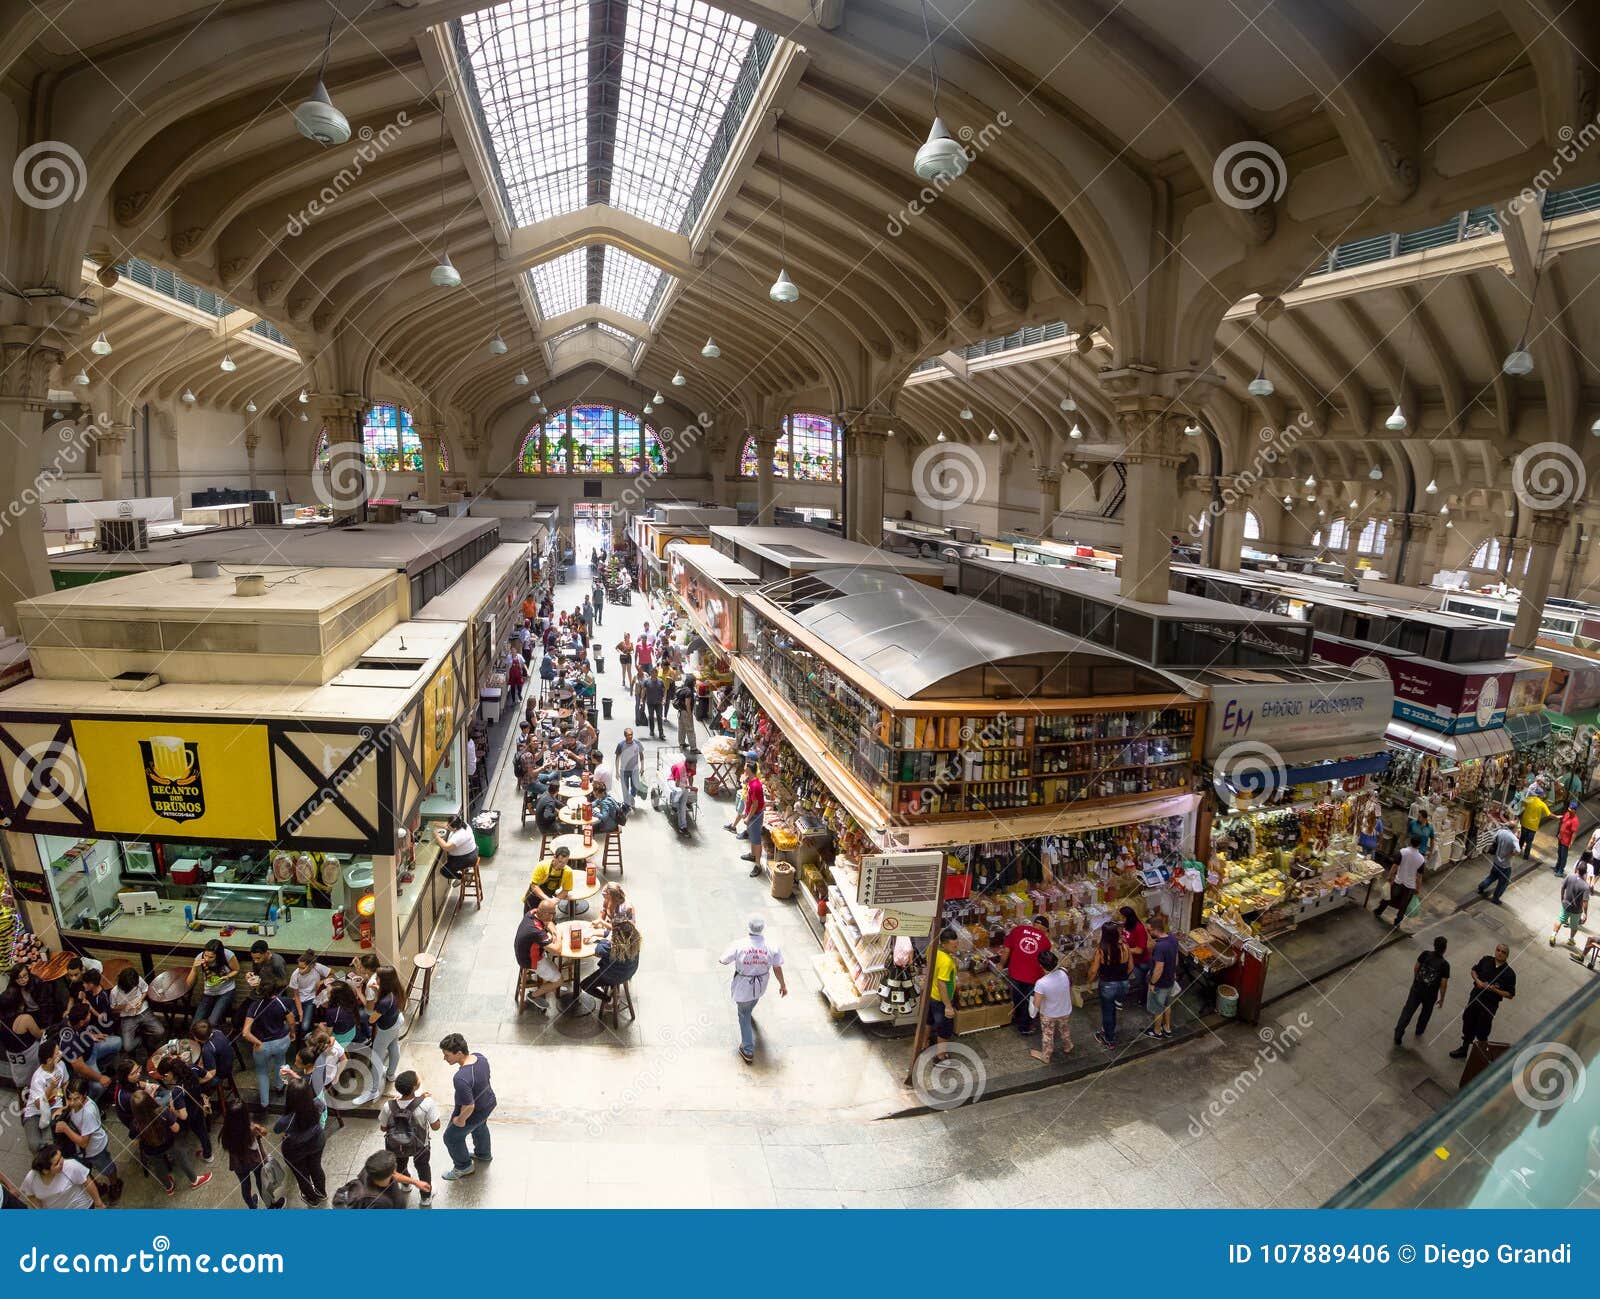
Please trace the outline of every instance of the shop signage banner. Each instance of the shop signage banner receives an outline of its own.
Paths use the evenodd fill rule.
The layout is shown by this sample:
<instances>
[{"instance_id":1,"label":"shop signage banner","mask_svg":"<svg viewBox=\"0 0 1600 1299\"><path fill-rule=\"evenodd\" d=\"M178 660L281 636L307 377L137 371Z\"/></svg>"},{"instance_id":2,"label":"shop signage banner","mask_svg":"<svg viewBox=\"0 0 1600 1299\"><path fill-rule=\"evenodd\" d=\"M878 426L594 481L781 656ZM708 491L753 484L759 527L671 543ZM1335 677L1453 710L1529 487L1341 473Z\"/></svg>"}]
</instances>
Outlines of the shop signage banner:
<instances>
[{"instance_id":1,"label":"shop signage banner","mask_svg":"<svg viewBox=\"0 0 1600 1299\"><path fill-rule=\"evenodd\" d=\"M429 779L446 751L455 732L457 724L456 708L457 692L455 654L446 658L424 690L422 726L423 756L423 780Z\"/></svg>"},{"instance_id":2,"label":"shop signage banner","mask_svg":"<svg viewBox=\"0 0 1600 1299\"><path fill-rule=\"evenodd\" d=\"M277 829L266 725L260 724L202 723L183 720L76 720L71 727L83 772L94 828L102 834L149 838L173 833L187 839L274 840Z\"/></svg>"},{"instance_id":3,"label":"shop signage banner","mask_svg":"<svg viewBox=\"0 0 1600 1299\"><path fill-rule=\"evenodd\" d=\"M1314 643L1317 654L1336 663L1388 677L1394 694L1393 717L1450 735L1490 729L1503 725L1517 671L1484 669L1469 671L1431 660L1387 654L1318 637Z\"/></svg>"},{"instance_id":4,"label":"shop signage banner","mask_svg":"<svg viewBox=\"0 0 1600 1299\"><path fill-rule=\"evenodd\" d=\"M1282 748L1294 747L1309 742L1327 742L1330 753L1382 750L1384 734L1393 709L1394 691L1387 680L1373 679L1334 684L1303 682L1213 686L1207 722L1206 756L1212 758L1239 741L1248 739Z\"/></svg>"}]
</instances>

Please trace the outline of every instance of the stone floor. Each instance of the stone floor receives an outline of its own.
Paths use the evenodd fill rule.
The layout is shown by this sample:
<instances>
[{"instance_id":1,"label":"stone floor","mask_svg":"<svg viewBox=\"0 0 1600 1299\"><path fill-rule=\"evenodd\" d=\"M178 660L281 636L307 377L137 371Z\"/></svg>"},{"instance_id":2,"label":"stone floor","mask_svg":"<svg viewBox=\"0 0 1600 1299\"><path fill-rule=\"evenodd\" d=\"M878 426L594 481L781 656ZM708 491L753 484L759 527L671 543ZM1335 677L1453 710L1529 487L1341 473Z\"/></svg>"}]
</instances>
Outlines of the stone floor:
<instances>
[{"instance_id":1,"label":"stone floor","mask_svg":"<svg viewBox=\"0 0 1600 1299\"><path fill-rule=\"evenodd\" d=\"M905 1039L883 1041L829 1015L808 964L816 946L791 902L775 902L737 859L739 846L719 828L727 805L706 799L696 843L681 844L658 812L641 811L625 829L626 883L644 934L643 964L634 986L639 1018L615 1031L591 1018L514 1012L511 939L538 842L520 832L514 783L503 766L487 796L504 814L500 851L485 867L485 904L456 915L444 940L431 1005L403 1043L403 1059L439 1098L448 1096L448 1071L435 1046L445 1032L460 1031L491 1060L501 1106L493 1123L496 1161L474 1177L439 1188L438 1207L560 1205L693 1207L1012 1206L1306 1206L1320 1204L1455 1092L1460 1068L1446 1056L1456 1043L1468 967L1503 938L1511 944L1521 992L1500 1014L1498 1038L1518 1037L1591 975L1546 945L1558 886L1545 870L1523 876L1497 908L1442 888L1412 932L1385 943L1387 927L1353 911L1337 923L1371 928L1370 953L1271 1003L1262 1026L1204 1026L1191 1038L1137 1058L1111 1057L1092 1041L1092 1003L1073 1020L1077 1057L1114 1064L1077 1079L944 1112L892 1117L919 1104L902 1082L910 1049ZM725 974L715 961L757 912L788 956L791 996L762 1003L757 1063L741 1063ZM1425 1038L1394 1049L1390 1038L1416 953L1439 932L1449 937L1456 980ZM356 1117L330 1140L325 1159L332 1188L380 1145L372 1120ZM1020 1045L1007 1029L961 1039L1004 1074ZM175 1198L183 1206L238 1204L233 1178L219 1164L214 1184ZM605 611L607 644L656 615L642 601ZM618 699L615 719L600 728L609 751L628 717L612 652L603 682ZM16 1181L27 1166L14 1121L0 1137L0 1166ZM126 1205L172 1203L130 1168ZM564 606L581 600L584 586L569 583L559 594Z\"/></svg>"}]
</instances>

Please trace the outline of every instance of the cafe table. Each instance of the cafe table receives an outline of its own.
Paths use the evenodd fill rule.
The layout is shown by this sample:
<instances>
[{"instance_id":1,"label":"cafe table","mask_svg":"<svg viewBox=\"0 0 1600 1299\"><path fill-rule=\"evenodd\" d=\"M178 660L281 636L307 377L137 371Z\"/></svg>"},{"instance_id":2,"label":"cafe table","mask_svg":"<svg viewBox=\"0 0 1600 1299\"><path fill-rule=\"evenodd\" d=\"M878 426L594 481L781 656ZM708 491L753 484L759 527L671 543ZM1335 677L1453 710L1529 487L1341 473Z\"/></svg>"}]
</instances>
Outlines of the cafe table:
<instances>
[{"instance_id":1,"label":"cafe table","mask_svg":"<svg viewBox=\"0 0 1600 1299\"><path fill-rule=\"evenodd\" d=\"M571 920L556 924L555 930L558 959L564 962L570 972L571 985L570 991L573 998L578 995L581 962L596 955L596 934L587 922L580 920ZM572 946L571 934L575 927L578 932L580 945L576 950Z\"/></svg>"}]
</instances>

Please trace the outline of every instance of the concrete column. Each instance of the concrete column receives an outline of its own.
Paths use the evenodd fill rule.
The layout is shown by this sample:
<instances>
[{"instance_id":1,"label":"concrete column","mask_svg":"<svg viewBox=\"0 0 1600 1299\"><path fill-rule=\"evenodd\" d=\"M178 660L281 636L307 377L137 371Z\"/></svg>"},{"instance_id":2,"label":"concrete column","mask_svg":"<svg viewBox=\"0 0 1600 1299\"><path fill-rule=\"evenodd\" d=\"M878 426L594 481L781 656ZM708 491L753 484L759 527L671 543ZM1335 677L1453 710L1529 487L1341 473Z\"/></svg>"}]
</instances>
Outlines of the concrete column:
<instances>
[{"instance_id":1,"label":"concrete column","mask_svg":"<svg viewBox=\"0 0 1600 1299\"><path fill-rule=\"evenodd\" d=\"M6 503L0 518L0 636L17 634L16 602L51 590L39 502L41 485L50 477L59 477L82 467L86 454L87 432L57 442L44 453L49 459L41 464L45 408L51 371L61 363L66 342L50 331L26 326L9 326L0 331L0 441L7 451L0 459L0 496Z\"/></svg>"},{"instance_id":2,"label":"concrete column","mask_svg":"<svg viewBox=\"0 0 1600 1299\"><path fill-rule=\"evenodd\" d=\"M751 432L756 452L758 469L757 486L757 525L771 526L776 496L773 456L781 433L770 429L756 429Z\"/></svg>"},{"instance_id":3,"label":"concrete column","mask_svg":"<svg viewBox=\"0 0 1600 1299\"><path fill-rule=\"evenodd\" d=\"M1214 480L1220 511L1213 521L1215 530L1211 553L1211 563L1215 568L1235 573L1240 570L1244 540L1245 518L1254 498L1251 489L1235 476L1219 476Z\"/></svg>"},{"instance_id":4,"label":"concrete column","mask_svg":"<svg viewBox=\"0 0 1600 1299\"><path fill-rule=\"evenodd\" d=\"M1397 525L1406 537L1405 553L1396 576L1397 581L1409 585L1426 585L1437 569L1429 567L1434 533L1444 533L1442 522L1432 515L1415 513L1407 514L1394 515ZM1401 543L1398 535L1393 543L1398 548Z\"/></svg>"},{"instance_id":5,"label":"concrete column","mask_svg":"<svg viewBox=\"0 0 1600 1299\"><path fill-rule=\"evenodd\" d=\"M443 498L442 473L439 462L444 436L443 426L439 422L417 427L421 446L422 468L422 496L424 501L430 504L439 504Z\"/></svg>"},{"instance_id":6,"label":"concrete column","mask_svg":"<svg viewBox=\"0 0 1600 1299\"><path fill-rule=\"evenodd\" d=\"M1180 497L1177 470L1182 461L1181 446L1185 417L1171 415L1169 403L1142 395L1118 400L1118 417L1126 447L1122 459L1127 471L1126 500L1123 513L1124 543L1121 570L1121 595L1126 599L1152 603L1167 603L1170 586L1171 540L1178 527L1175 515Z\"/></svg>"},{"instance_id":7,"label":"concrete column","mask_svg":"<svg viewBox=\"0 0 1600 1299\"><path fill-rule=\"evenodd\" d=\"M469 495L477 495L482 489L482 478L480 464L482 445L475 433L469 432L460 440L464 463L461 467L462 474L466 480Z\"/></svg>"},{"instance_id":8,"label":"concrete column","mask_svg":"<svg viewBox=\"0 0 1600 1299\"><path fill-rule=\"evenodd\" d=\"M848 490L844 523L846 538L876 547L882 544L884 505L884 457L888 438L889 418L885 415L868 411L845 412L840 418L844 426L843 450L846 461L846 481Z\"/></svg>"},{"instance_id":9,"label":"concrete column","mask_svg":"<svg viewBox=\"0 0 1600 1299\"><path fill-rule=\"evenodd\" d=\"M101 496L103 500L117 500L122 498L123 492L122 486L126 445L131 426L114 424L100 426L96 439L96 451L101 483Z\"/></svg>"},{"instance_id":10,"label":"concrete column","mask_svg":"<svg viewBox=\"0 0 1600 1299\"><path fill-rule=\"evenodd\" d=\"M1053 535L1053 525L1056 517L1060 510L1060 489L1062 474L1058 469L1042 469L1037 472L1040 496L1038 522L1038 531L1041 538L1048 539Z\"/></svg>"},{"instance_id":11,"label":"concrete column","mask_svg":"<svg viewBox=\"0 0 1600 1299\"><path fill-rule=\"evenodd\" d=\"M1536 514L1533 518L1528 539L1531 549L1526 576L1522 578L1518 614L1510 640L1511 647L1520 650L1530 650L1538 639L1541 621L1560 549L1572 517L1567 510L1555 509Z\"/></svg>"},{"instance_id":12,"label":"concrete column","mask_svg":"<svg viewBox=\"0 0 1600 1299\"><path fill-rule=\"evenodd\" d=\"M336 518L364 514L366 501L381 488L381 473L368 470L361 434L362 400L359 396L313 393L314 418L327 433L329 456L327 465L312 468L312 488L316 503L329 506Z\"/></svg>"},{"instance_id":13,"label":"concrete column","mask_svg":"<svg viewBox=\"0 0 1600 1299\"><path fill-rule=\"evenodd\" d=\"M257 470L257 453L260 443L260 435L252 430L245 435L244 443L247 459L248 487L253 491L257 488L258 481Z\"/></svg>"},{"instance_id":14,"label":"concrete column","mask_svg":"<svg viewBox=\"0 0 1600 1299\"><path fill-rule=\"evenodd\" d=\"M710 501L717 505L727 504L727 473L726 458L728 447L727 437L721 432L713 430L706 433L705 442Z\"/></svg>"}]
</instances>

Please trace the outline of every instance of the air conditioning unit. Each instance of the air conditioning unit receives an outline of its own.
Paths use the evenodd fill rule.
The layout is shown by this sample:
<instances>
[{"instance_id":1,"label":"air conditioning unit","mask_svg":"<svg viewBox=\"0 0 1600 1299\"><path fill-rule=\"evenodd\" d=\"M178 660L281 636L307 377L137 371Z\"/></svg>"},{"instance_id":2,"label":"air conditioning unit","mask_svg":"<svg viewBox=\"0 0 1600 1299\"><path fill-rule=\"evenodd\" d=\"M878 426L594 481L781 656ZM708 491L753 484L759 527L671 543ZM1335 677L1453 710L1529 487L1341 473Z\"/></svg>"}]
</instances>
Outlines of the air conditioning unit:
<instances>
[{"instance_id":1,"label":"air conditioning unit","mask_svg":"<svg viewBox=\"0 0 1600 1299\"><path fill-rule=\"evenodd\" d=\"M102 519L97 522L97 542L101 551L108 552L144 551L149 549L147 520L140 518L124 519Z\"/></svg>"}]
</instances>

